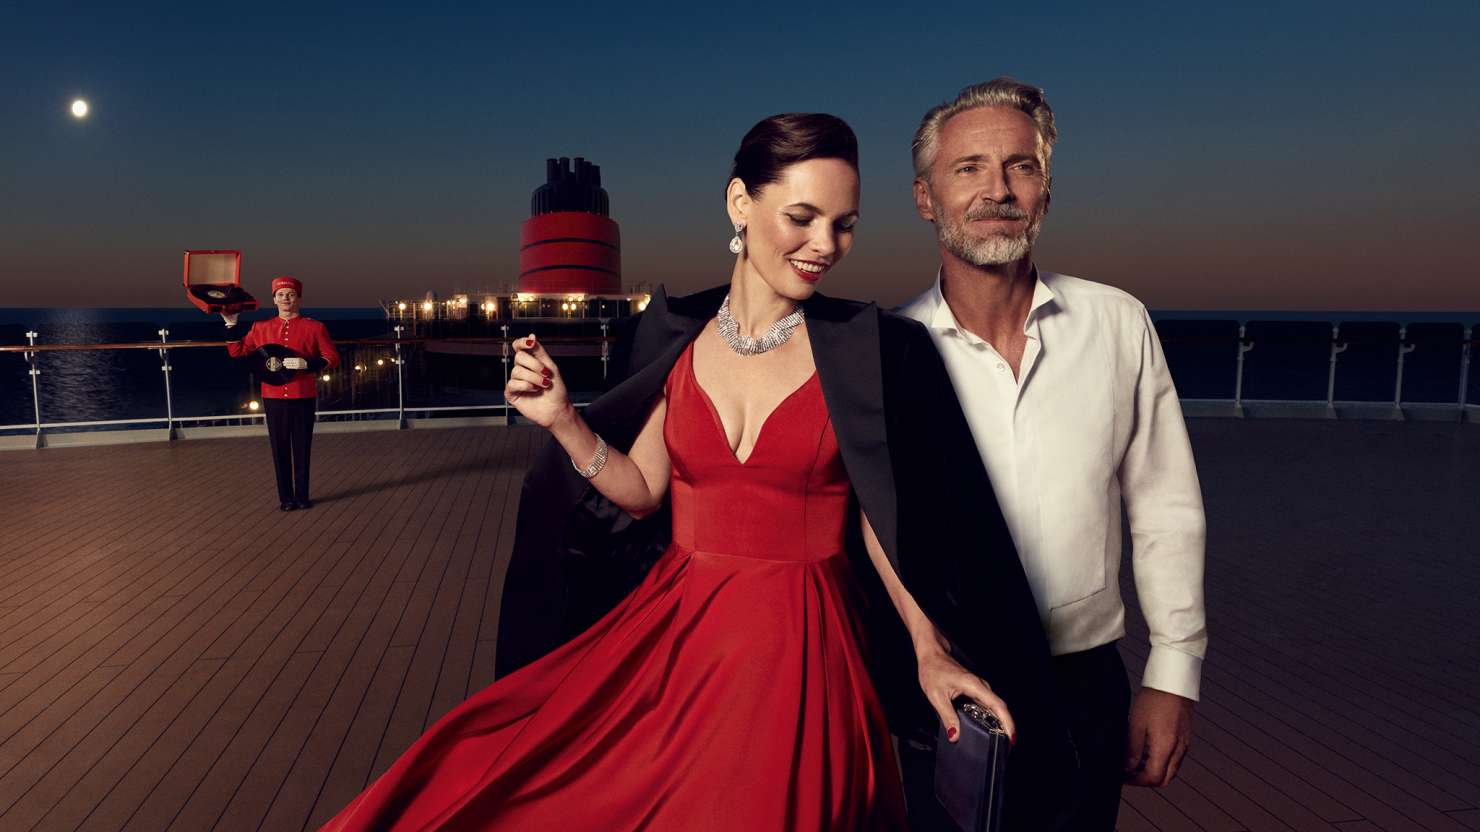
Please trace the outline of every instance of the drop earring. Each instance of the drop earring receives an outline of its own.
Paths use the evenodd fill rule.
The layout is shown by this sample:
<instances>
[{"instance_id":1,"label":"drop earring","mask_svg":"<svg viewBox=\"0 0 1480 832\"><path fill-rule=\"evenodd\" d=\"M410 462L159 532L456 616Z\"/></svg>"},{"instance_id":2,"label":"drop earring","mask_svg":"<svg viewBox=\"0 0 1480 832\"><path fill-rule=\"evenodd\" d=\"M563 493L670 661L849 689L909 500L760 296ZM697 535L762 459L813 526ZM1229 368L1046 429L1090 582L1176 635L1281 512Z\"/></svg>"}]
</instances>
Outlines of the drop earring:
<instances>
[{"instance_id":1,"label":"drop earring","mask_svg":"<svg viewBox=\"0 0 1480 832\"><path fill-rule=\"evenodd\" d=\"M744 227L742 224L736 223L734 227L735 229L735 234L729 242L729 251L733 254L738 255L744 250L744 243L740 235Z\"/></svg>"}]
</instances>

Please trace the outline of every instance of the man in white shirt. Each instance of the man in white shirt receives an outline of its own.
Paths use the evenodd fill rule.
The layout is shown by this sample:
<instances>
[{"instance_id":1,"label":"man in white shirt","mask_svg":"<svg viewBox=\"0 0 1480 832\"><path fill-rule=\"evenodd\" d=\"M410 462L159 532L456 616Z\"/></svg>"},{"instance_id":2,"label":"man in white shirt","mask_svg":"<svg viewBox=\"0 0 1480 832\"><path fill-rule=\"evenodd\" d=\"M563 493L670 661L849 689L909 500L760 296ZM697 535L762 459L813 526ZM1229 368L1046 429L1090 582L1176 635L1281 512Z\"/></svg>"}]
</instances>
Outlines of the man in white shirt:
<instances>
[{"instance_id":1,"label":"man in white shirt","mask_svg":"<svg viewBox=\"0 0 1480 832\"><path fill-rule=\"evenodd\" d=\"M1180 405L1145 306L1122 290L1036 269L1031 251L1049 204L1055 122L1042 90L1003 77L967 88L926 115L913 142L917 212L936 226L941 262L935 285L899 310L927 326L945 362L1027 574L1051 645L1067 722L1079 760L1077 782L1062 784L1059 829L1113 830L1123 784L1163 786L1172 780L1189 745L1206 641L1203 588L1205 526L1200 490ZM1135 588L1150 631L1149 659L1133 702L1116 643L1126 632L1119 582L1122 501L1129 519ZM911 800L911 819L918 828L935 828L940 819L931 816L928 760L917 750L902 748Z\"/></svg>"}]
</instances>

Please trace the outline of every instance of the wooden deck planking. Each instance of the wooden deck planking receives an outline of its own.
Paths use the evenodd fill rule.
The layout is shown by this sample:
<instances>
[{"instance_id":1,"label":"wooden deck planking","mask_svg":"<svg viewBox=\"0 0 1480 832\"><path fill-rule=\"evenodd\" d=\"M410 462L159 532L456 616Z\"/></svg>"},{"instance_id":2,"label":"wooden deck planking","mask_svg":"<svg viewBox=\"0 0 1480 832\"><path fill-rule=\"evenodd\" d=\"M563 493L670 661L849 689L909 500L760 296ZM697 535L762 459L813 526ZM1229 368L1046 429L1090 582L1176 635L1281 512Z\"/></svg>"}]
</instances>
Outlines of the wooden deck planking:
<instances>
[{"instance_id":1,"label":"wooden deck planking","mask_svg":"<svg viewBox=\"0 0 1480 832\"><path fill-rule=\"evenodd\" d=\"M1352 679L1367 679L1368 671L1402 669L1402 676L1385 683L1422 696L1423 701L1455 708L1472 730L1480 727L1480 708L1455 679L1469 677L1475 671L1453 661L1440 665L1416 659L1410 654L1431 644L1412 644L1412 638L1435 639L1443 645L1442 633L1403 621L1401 615L1376 616L1370 606L1355 598L1349 602L1358 610L1369 613L1361 620L1347 621L1333 620L1332 612L1307 609L1311 601L1302 604L1299 595L1266 587L1264 581L1213 576L1208 583L1216 585L1222 595L1240 598L1241 612L1234 617L1249 628L1237 631L1243 644L1252 640L1284 653L1303 653L1322 663L1322 667L1347 674ZM1364 636L1378 624L1398 624L1409 642L1399 642L1397 649L1381 652L1372 649L1373 640ZM1419 589L1425 593L1469 590L1452 586ZM1268 632L1272 621L1282 622L1282 632ZM1467 564L1455 563L1457 570L1467 569ZM1305 633L1321 633L1319 638L1310 638ZM1332 656L1340 656L1341 662L1332 661Z\"/></svg>"},{"instance_id":2,"label":"wooden deck planking","mask_svg":"<svg viewBox=\"0 0 1480 832\"><path fill-rule=\"evenodd\" d=\"M1370 819L1395 832L1429 829L1447 830L1456 828L1440 809L1425 803L1403 787L1419 783L1408 772L1375 755L1358 755L1356 761L1342 752L1351 750L1351 743L1334 731L1312 729L1282 704L1244 698L1223 685L1211 664L1204 671L1203 700L1198 706L1197 721L1211 721L1226 731L1232 729L1256 740L1262 752L1306 782L1356 810L1360 817L1341 820ZM1137 653L1131 676L1136 679L1145 653ZM1255 820L1235 813L1235 818L1252 828ZM1133 653L1130 643L1139 636L1131 635L1123 652ZM1260 800L1256 793L1255 804L1274 802L1268 797Z\"/></svg>"},{"instance_id":3,"label":"wooden deck planking","mask_svg":"<svg viewBox=\"0 0 1480 832\"><path fill-rule=\"evenodd\" d=\"M91 476L74 464L72 477L84 478L91 490L85 493L73 488L42 499L28 494L17 503L17 513L27 521L38 521L43 528L26 529L27 539L35 539L38 545L25 557L13 559L7 567L33 569L39 564L52 569L75 568L79 561L94 561L108 551L144 543L144 533L169 531L161 522L173 528L187 527L191 518L184 512L175 512L162 517L148 507L162 500L178 500L181 494L200 493L220 477L213 473L222 462L214 459L212 466L177 472L172 480L138 482L139 477L157 473L142 465L141 447L132 447L130 456ZM13 570L6 575L6 586L25 590L32 601L43 599L33 587L16 582ZM108 543L91 546L83 545L101 540ZM61 585L70 590L74 585L69 581ZM46 578L45 572L37 572L35 578ZM56 557L59 552L71 556Z\"/></svg>"},{"instance_id":4,"label":"wooden deck planking","mask_svg":"<svg viewBox=\"0 0 1480 832\"><path fill-rule=\"evenodd\" d=\"M161 680L168 684L174 674L173 669L197 664L216 642L228 624L238 622L260 593L250 590L242 591L241 584L255 577L247 567L260 562L250 558L238 558L243 568L226 575L226 583L219 587L200 587L177 606L183 607L192 602L191 616L166 627L157 642L159 651L168 650L168 673L157 668L150 673L152 683L157 687ZM167 714L178 710L178 703L164 701L162 695L136 702L131 690L122 703L127 718L130 709L136 710L165 702L163 709ZM167 636L175 628L189 637L171 649ZM171 686L170 693L174 695L180 692ZM107 736L101 735L97 740L101 742ZM249 546L247 554L254 554Z\"/></svg>"},{"instance_id":5,"label":"wooden deck planking","mask_svg":"<svg viewBox=\"0 0 1480 832\"><path fill-rule=\"evenodd\" d=\"M1368 680L1349 686L1318 683L1306 675L1313 672L1299 665L1282 667L1238 644L1225 645L1226 656L1238 663L1238 675L1212 668L1207 672L1256 706L1275 704L1315 730L1327 730L1339 734L1354 756L1382 758L1413 775L1416 787L1435 805L1449 810L1480 804L1480 769L1471 758L1477 749L1460 735L1446 733L1428 718L1435 718L1420 698L1406 701L1386 694ZM1386 717L1399 712L1408 717L1400 721Z\"/></svg>"},{"instance_id":6,"label":"wooden deck planking","mask_svg":"<svg viewBox=\"0 0 1480 832\"><path fill-rule=\"evenodd\" d=\"M379 774L426 726L491 680L498 612L523 470L543 439L536 430L493 428L321 435L315 439L315 510L284 515L276 511L270 463L263 438L12 452L6 486L16 517L0 567L0 825L7 829L313 829ZM1194 749L1177 783L1165 790L1127 789L1119 827L1130 832L1281 830L1473 830L1480 827L1480 708L1473 695L1480 641L1467 626L1480 612L1476 548L1459 516L1480 475L1457 460L1480 447L1472 428L1439 425L1192 422L1210 518L1208 595L1211 641ZM181 494L202 494L237 509L248 530L215 534L181 504ZM1145 656L1145 628L1132 602L1122 651L1135 680Z\"/></svg>"},{"instance_id":7,"label":"wooden deck planking","mask_svg":"<svg viewBox=\"0 0 1480 832\"><path fill-rule=\"evenodd\" d=\"M294 558L290 557L286 559L289 560L289 563L292 563L293 559ZM277 514L277 512L272 512L273 515ZM241 619L237 619L239 623ZM314 510L317 511L317 509ZM302 517L302 515L299 516Z\"/></svg>"},{"instance_id":8,"label":"wooden deck planking","mask_svg":"<svg viewBox=\"0 0 1480 832\"><path fill-rule=\"evenodd\" d=\"M1460 695L1479 668L1467 656L1476 608L1473 528L1455 520L1478 483L1471 465L1477 437L1451 426L1410 425L1339 428L1318 424L1192 423L1209 515L1209 624L1212 641L1192 760L1261 808L1256 812L1233 795L1217 795L1190 770L1183 777L1241 823L1256 829L1260 812L1297 829L1453 829L1476 802L1476 699ZM1135 680L1145 655L1145 626L1133 608L1123 649ZM1319 479L1302 481L1293 472L1306 467L1320 471ZM1399 439L1400 448L1367 445L1375 437ZM1127 599L1135 598L1127 564L1122 583ZM1436 478L1445 484L1414 489L1410 483ZM1243 442L1215 441L1239 431Z\"/></svg>"},{"instance_id":9,"label":"wooden deck planking","mask_svg":"<svg viewBox=\"0 0 1480 832\"><path fill-rule=\"evenodd\" d=\"M263 824L267 828L286 828L302 823L317 801L324 771L330 770L342 738L380 659L398 628L388 617L378 617L384 627L358 631L349 627L343 637L336 640L345 660L313 727L298 749L294 765L280 784ZM476 499L487 465L458 474L455 492L436 538L452 542L442 572L427 576L428 585L435 581L436 591L429 606L427 631L432 644L430 664L433 669L443 668L450 639L444 624L457 610L467 563L474 554L470 547L462 544L461 530ZM332 643L320 668L331 667L330 660L339 658ZM353 662L363 646L363 661Z\"/></svg>"},{"instance_id":10,"label":"wooden deck planking","mask_svg":"<svg viewBox=\"0 0 1480 832\"><path fill-rule=\"evenodd\" d=\"M0 648L0 661L9 666L19 654L36 661L47 652L39 646L65 632L68 626L120 598L135 599L140 585L149 586L166 576L181 554L180 544L170 546L170 536L188 523L188 517L173 518L173 525L147 528L148 518L134 507L119 509L131 519L128 523L115 523L110 517L82 519L73 534L56 534L54 551L41 557L56 557L56 566L29 564L29 574L11 576L16 592L25 593L27 601L15 609L0 625L6 627L6 640ZM67 551L88 553L82 556L66 555ZM149 557L137 556L147 550Z\"/></svg>"},{"instance_id":11,"label":"wooden deck planking","mask_svg":"<svg viewBox=\"0 0 1480 832\"><path fill-rule=\"evenodd\" d=\"M194 799L176 820L175 828L189 829L221 823L229 828L254 828L265 813L333 689L334 673L355 644L333 638L348 623L351 632L375 610L356 610L342 600L381 588L388 589L409 550L403 546L364 545L361 550L378 558L376 571L363 570L344 579L342 563L326 569L323 585L334 590L326 607L306 607L302 614L313 614L308 630L294 647L315 656L311 671L296 678L276 681L291 691L288 709L269 721L251 721L239 738L242 744L217 762L209 794L220 795L227 785L232 790L225 800ZM422 538L423 525L442 488L438 486L405 489L402 507L388 516L393 533L374 537L375 542L405 542ZM450 437L441 437L436 452L414 467L408 480L416 481L433 471L439 471L454 448Z\"/></svg>"}]
</instances>

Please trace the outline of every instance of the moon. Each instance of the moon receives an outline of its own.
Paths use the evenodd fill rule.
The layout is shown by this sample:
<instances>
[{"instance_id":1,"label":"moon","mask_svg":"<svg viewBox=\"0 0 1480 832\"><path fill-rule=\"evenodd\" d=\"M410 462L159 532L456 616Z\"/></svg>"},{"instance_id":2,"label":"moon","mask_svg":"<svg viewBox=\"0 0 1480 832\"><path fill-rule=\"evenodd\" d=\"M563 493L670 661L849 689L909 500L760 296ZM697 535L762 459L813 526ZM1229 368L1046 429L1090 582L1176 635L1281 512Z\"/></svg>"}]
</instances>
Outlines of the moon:
<instances>
[{"instance_id":1,"label":"moon","mask_svg":"<svg viewBox=\"0 0 1480 832\"><path fill-rule=\"evenodd\" d=\"M87 101L79 98L73 101L70 108L72 115L76 118L80 119L84 118L88 115L90 108Z\"/></svg>"}]
</instances>

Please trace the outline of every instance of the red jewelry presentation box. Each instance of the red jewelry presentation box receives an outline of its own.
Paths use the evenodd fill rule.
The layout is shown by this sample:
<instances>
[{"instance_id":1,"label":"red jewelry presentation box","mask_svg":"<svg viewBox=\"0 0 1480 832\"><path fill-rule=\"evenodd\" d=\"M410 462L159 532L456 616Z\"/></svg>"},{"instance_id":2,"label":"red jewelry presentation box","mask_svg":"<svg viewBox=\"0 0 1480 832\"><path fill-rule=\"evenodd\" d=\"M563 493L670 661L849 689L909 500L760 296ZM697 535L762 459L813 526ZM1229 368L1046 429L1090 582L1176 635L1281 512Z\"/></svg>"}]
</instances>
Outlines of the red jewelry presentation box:
<instances>
[{"instance_id":1,"label":"red jewelry presentation box","mask_svg":"<svg viewBox=\"0 0 1480 832\"><path fill-rule=\"evenodd\" d=\"M258 301L240 287L240 274L241 252L236 250L186 250L184 254L184 284L189 301L207 314L252 311L258 308Z\"/></svg>"}]
</instances>

